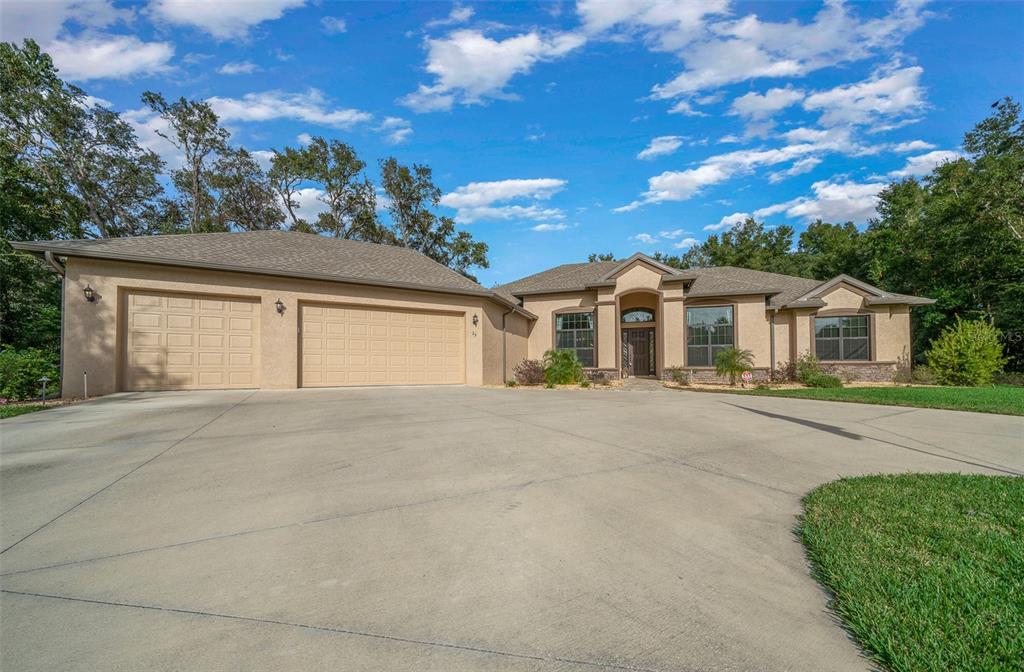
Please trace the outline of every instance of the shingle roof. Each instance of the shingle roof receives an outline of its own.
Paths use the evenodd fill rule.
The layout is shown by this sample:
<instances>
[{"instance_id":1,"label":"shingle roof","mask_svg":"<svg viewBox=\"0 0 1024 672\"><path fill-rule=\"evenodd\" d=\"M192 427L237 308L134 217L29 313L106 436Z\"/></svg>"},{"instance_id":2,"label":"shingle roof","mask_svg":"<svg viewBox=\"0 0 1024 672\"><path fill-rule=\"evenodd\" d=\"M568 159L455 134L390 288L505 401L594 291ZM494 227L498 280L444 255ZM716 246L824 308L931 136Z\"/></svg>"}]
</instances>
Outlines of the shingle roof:
<instances>
[{"instance_id":1,"label":"shingle roof","mask_svg":"<svg viewBox=\"0 0 1024 672\"><path fill-rule=\"evenodd\" d=\"M833 282L848 280L871 290L877 297L869 298L867 303L900 303L917 304L932 303L930 299L890 293L845 276L827 282L794 276L729 266L685 269L676 274L693 279L686 294L693 298L750 294L770 294L769 306L773 308L792 307L813 307L825 304L818 298L805 298L802 302L797 300ZM620 265L620 260L562 265L495 288L494 291L509 295L521 296L531 294L581 290L600 284L605 276Z\"/></svg>"},{"instance_id":2,"label":"shingle roof","mask_svg":"<svg viewBox=\"0 0 1024 672\"><path fill-rule=\"evenodd\" d=\"M280 231L185 234L86 240L37 241L12 244L19 249L38 252L49 251L57 255L91 257L258 273L292 277L305 277L355 283L418 288L436 291L494 296L492 292L462 275L414 250L402 247L339 239L304 233Z\"/></svg>"}]
</instances>

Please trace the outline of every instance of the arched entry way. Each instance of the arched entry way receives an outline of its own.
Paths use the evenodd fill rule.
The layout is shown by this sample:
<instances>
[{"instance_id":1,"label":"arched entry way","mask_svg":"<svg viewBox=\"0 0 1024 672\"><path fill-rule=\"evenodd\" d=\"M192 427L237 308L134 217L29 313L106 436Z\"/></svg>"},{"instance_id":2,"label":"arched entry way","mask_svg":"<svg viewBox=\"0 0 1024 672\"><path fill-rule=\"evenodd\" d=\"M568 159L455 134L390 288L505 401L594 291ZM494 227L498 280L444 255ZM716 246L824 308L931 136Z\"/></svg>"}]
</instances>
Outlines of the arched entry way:
<instances>
[{"instance_id":1,"label":"arched entry way","mask_svg":"<svg viewBox=\"0 0 1024 672\"><path fill-rule=\"evenodd\" d=\"M660 336L659 331L660 319L660 296L656 293L644 291L637 291L617 297L620 351L620 369L624 376L657 376L660 366Z\"/></svg>"}]
</instances>

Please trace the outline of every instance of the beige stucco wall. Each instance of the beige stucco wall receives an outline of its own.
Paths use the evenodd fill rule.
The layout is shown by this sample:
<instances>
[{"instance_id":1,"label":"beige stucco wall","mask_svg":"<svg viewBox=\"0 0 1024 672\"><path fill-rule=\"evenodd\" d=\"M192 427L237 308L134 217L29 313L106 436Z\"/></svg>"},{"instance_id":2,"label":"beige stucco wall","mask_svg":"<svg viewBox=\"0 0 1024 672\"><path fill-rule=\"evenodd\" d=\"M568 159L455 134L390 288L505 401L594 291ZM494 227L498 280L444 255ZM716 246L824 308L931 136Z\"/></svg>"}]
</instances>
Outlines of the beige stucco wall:
<instances>
[{"instance_id":1,"label":"beige stucco wall","mask_svg":"<svg viewBox=\"0 0 1024 672\"><path fill-rule=\"evenodd\" d=\"M545 352L554 347L554 315L559 312L576 308L594 310L597 299L596 291L586 291L584 292L536 295L524 297L523 308L537 316L528 337L528 359L541 359ZM605 324L603 314L599 312L597 316L597 346L600 352L604 335L601 326Z\"/></svg>"},{"instance_id":2,"label":"beige stucco wall","mask_svg":"<svg viewBox=\"0 0 1024 672\"><path fill-rule=\"evenodd\" d=\"M466 383L473 385L501 381L500 318L505 308L486 298L298 279L79 258L69 258L66 268L65 299L64 396L80 396L83 392L83 371L88 371L89 395L106 394L119 390L121 349L118 324L123 315L124 295L132 289L190 293L202 293L259 299L260 303L260 387L275 389L298 387L298 332L299 302L306 301L332 302L412 309L461 312L466 318ZM527 328L521 315L514 321L519 333L509 338L512 349L524 350ZM82 292L87 284L95 290L97 301L86 303ZM283 316L277 313L274 304L279 297L286 306ZM476 329L472 324L472 315L480 315L481 323Z\"/></svg>"},{"instance_id":3,"label":"beige stucco wall","mask_svg":"<svg viewBox=\"0 0 1024 672\"><path fill-rule=\"evenodd\" d=\"M513 378L512 371L517 364L527 357L528 339L531 321L521 314L510 311L507 307L491 302L485 302L481 325L484 357L482 382L486 385L499 385ZM505 376L502 375L503 348L504 348ZM505 316L505 332L501 331L503 315Z\"/></svg>"},{"instance_id":4,"label":"beige stucco wall","mask_svg":"<svg viewBox=\"0 0 1024 672\"><path fill-rule=\"evenodd\" d=\"M869 306L864 302L868 293L841 282L819 297L826 305L815 310L783 311L780 315L788 314L791 322L791 341L790 358L794 359L808 352L815 353L813 324L816 317L863 314L870 316L870 336L872 356L871 363L896 363L911 358L910 307L905 305L883 305ZM856 366L858 362L845 362L846 366Z\"/></svg>"}]
</instances>

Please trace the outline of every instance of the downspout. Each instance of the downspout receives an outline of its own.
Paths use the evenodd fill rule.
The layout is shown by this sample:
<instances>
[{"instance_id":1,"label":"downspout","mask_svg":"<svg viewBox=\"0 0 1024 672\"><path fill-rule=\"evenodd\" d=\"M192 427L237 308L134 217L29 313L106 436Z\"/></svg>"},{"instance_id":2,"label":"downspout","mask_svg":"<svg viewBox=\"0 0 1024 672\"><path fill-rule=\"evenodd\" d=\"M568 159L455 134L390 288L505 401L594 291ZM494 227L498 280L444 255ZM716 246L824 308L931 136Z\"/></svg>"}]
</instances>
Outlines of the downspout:
<instances>
[{"instance_id":1,"label":"downspout","mask_svg":"<svg viewBox=\"0 0 1024 672\"><path fill-rule=\"evenodd\" d=\"M512 308L502 314L502 363L503 385L508 383L507 364L507 316L516 310Z\"/></svg>"},{"instance_id":2,"label":"downspout","mask_svg":"<svg viewBox=\"0 0 1024 672\"><path fill-rule=\"evenodd\" d=\"M61 397L64 397L63 392L65 379L64 372L64 342L65 320L65 279L66 268L56 259L51 251L44 251L44 261L61 277L60 300L60 333L59 356L59 372L61 384Z\"/></svg>"},{"instance_id":3,"label":"downspout","mask_svg":"<svg viewBox=\"0 0 1024 672\"><path fill-rule=\"evenodd\" d=\"M770 318L770 380L774 381L776 372L776 368L775 324L777 309L771 311Z\"/></svg>"}]
</instances>

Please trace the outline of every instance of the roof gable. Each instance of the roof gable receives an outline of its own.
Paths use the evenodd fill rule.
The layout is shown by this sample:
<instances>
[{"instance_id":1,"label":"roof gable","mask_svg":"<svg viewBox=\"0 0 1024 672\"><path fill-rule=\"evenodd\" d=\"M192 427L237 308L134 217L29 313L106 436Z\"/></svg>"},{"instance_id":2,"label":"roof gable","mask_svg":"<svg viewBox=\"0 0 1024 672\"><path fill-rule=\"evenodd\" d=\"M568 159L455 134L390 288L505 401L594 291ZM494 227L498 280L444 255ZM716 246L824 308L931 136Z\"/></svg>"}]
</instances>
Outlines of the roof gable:
<instances>
[{"instance_id":1,"label":"roof gable","mask_svg":"<svg viewBox=\"0 0 1024 672\"><path fill-rule=\"evenodd\" d=\"M641 252L637 252L619 263L600 278L600 282L608 282L612 281L638 263L644 264L665 275L676 276L681 276L677 279L683 280L693 277L693 276L672 267L668 266Z\"/></svg>"}]
</instances>

